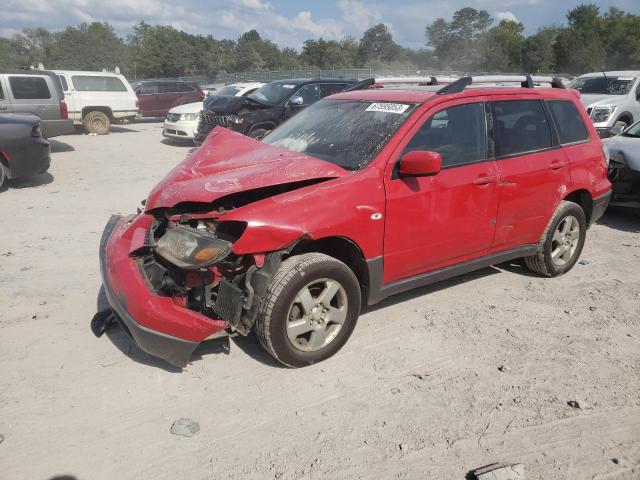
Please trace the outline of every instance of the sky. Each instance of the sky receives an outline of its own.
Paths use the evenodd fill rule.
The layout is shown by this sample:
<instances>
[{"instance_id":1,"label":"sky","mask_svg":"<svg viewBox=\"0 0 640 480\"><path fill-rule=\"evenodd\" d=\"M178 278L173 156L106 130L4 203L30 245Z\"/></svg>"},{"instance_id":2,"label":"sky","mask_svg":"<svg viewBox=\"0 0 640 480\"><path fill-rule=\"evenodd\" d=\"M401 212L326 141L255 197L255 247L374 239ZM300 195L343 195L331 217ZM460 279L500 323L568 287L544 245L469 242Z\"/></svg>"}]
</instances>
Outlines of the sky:
<instances>
[{"instance_id":1,"label":"sky","mask_svg":"<svg viewBox=\"0 0 640 480\"><path fill-rule=\"evenodd\" d=\"M501 19L513 19L523 23L527 34L534 33L539 27L553 24L560 25L566 21L566 11L581 3L595 3L604 11L613 6L640 15L640 0L369 0L123 0L2 0L3 5L0 17L0 36L9 37L22 29L41 26L53 31L83 22L104 21L110 22L120 36L125 37L135 23L143 20L147 23L169 25L192 34L211 34L216 38L236 38L245 31L256 29L264 37L280 45L299 49L304 40L311 38L340 39L347 35L359 38L364 30L378 23L384 23L389 27L397 43L414 49L425 45L424 28L438 17L450 18L455 11L466 6L487 10L497 22Z\"/></svg>"}]
</instances>

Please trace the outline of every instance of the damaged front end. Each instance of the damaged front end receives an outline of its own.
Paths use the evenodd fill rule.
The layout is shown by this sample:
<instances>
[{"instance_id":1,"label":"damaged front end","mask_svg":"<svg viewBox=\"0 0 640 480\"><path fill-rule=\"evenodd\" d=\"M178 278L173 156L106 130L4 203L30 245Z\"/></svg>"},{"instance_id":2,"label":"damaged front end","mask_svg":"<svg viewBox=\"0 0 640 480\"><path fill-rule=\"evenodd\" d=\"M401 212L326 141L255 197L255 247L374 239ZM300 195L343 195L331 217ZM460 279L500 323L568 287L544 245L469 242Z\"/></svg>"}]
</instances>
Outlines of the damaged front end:
<instances>
[{"instance_id":1,"label":"damaged front end","mask_svg":"<svg viewBox=\"0 0 640 480\"><path fill-rule=\"evenodd\" d=\"M177 214L167 211L161 216L142 213L126 217L112 216L104 231L100 249L100 262L105 293L118 322L141 349L178 367L185 367L198 344L205 340L231 333L248 334L258 314L261 299L280 261L281 252L262 255L235 255L230 248L245 228L242 222L219 222L216 214Z\"/></svg>"},{"instance_id":2,"label":"damaged front end","mask_svg":"<svg viewBox=\"0 0 640 480\"><path fill-rule=\"evenodd\" d=\"M170 208L164 211L161 218L155 218L149 232L149 243L135 253L140 266L151 288L156 294L169 296L187 308L213 319L221 319L226 322L230 333L248 334L258 314L259 300L265 292L284 252L261 254L238 255L232 252L232 245L244 232L247 223L234 221L219 221L225 212L223 207L214 211L182 213Z\"/></svg>"}]
</instances>

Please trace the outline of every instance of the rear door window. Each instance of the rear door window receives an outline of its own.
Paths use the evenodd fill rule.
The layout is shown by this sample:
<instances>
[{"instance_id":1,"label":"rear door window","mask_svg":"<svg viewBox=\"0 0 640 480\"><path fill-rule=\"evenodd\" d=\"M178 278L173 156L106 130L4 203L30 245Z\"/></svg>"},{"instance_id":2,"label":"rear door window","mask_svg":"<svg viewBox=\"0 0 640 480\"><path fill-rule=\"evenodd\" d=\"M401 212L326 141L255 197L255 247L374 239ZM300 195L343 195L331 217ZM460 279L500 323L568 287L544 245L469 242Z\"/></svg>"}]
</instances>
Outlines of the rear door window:
<instances>
[{"instance_id":1,"label":"rear door window","mask_svg":"<svg viewBox=\"0 0 640 480\"><path fill-rule=\"evenodd\" d=\"M552 100L547 102L556 127L561 144L567 144L585 141L589 139L588 131L577 108L571 101L563 100Z\"/></svg>"},{"instance_id":2,"label":"rear door window","mask_svg":"<svg viewBox=\"0 0 640 480\"><path fill-rule=\"evenodd\" d=\"M9 82L14 99L18 100L39 99L51 99L51 94L47 85L46 80L42 77L18 76L9 76Z\"/></svg>"},{"instance_id":3,"label":"rear door window","mask_svg":"<svg viewBox=\"0 0 640 480\"><path fill-rule=\"evenodd\" d=\"M416 150L431 151L441 154L443 168L452 167L483 161L487 159L487 142L485 112L483 103L471 103L447 108L436 113L425 122L408 144L403 153Z\"/></svg>"},{"instance_id":4,"label":"rear door window","mask_svg":"<svg viewBox=\"0 0 640 480\"><path fill-rule=\"evenodd\" d=\"M127 91L125 86L119 78L107 76L81 76L73 75L72 80L74 86L77 91L110 92L125 92Z\"/></svg>"},{"instance_id":5,"label":"rear door window","mask_svg":"<svg viewBox=\"0 0 640 480\"><path fill-rule=\"evenodd\" d=\"M343 90L347 85L348 84L323 84L322 87L322 95L323 97L334 94Z\"/></svg>"},{"instance_id":6,"label":"rear door window","mask_svg":"<svg viewBox=\"0 0 640 480\"><path fill-rule=\"evenodd\" d=\"M159 83L158 86L158 93L162 94L169 93L174 93L178 92L178 85L175 83Z\"/></svg>"},{"instance_id":7,"label":"rear door window","mask_svg":"<svg viewBox=\"0 0 640 480\"><path fill-rule=\"evenodd\" d=\"M545 111L541 102L537 100L525 100L523 101L510 101L492 102L494 125L494 131L496 143L496 157L502 157L538 151L551 148L553 144L551 129Z\"/></svg>"}]
</instances>

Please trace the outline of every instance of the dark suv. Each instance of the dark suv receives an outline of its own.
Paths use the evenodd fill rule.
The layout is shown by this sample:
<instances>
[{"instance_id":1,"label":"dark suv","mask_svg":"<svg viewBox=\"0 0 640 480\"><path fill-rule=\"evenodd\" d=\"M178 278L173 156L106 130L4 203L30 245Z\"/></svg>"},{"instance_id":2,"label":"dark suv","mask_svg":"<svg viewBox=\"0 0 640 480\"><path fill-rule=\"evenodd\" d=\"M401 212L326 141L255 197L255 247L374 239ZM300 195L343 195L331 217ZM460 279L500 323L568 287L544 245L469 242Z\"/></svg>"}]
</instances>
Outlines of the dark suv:
<instances>
[{"instance_id":1,"label":"dark suv","mask_svg":"<svg viewBox=\"0 0 640 480\"><path fill-rule=\"evenodd\" d=\"M137 82L132 85L138 98L139 109L142 116L147 117L164 117L170 109L177 106L194 102L202 101L205 97L204 93L196 83L183 81L158 80Z\"/></svg>"},{"instance_id":2,"label":"dark suv","mask_svg":"<svg viewBox=\"0 0 640 480\"><path fill-rule=\"evenodd\" d=\"M103 233L100 256L104 288L114 313L142 349L177 365L185 365L199 342L227 333L247 335L254 328L263 347L283 364L298 367L318 362L336 353L352 334L363 303L370 305L397 293L520 257L531 271L550 278L568 272L580 258L588 227L605 212L611 192L603 146L575 90L563 89L561 82L547 78L555 88L533 88L546 77L521 77L517 88L465 88L478 78L465 77L435 92L386 89L362 90L334 95L319 101L287 121L259 142L223 128L215 128L200 147L153 189L139 215L113 216ZM98 316L93 328L100 334L103 316Z\"/></svg>"},{"instance_id":3,"label":"dark suv","mask_svg":"<svg viewBox=\"0 0 640 480\"><path fill-rule=\"evenodd\" d=\"M327 96L341 91L356 84L356 80L334 79L294 79L273 81L267 84L245 97L212 96L205 100L203 109L195 138L196 144L201 144L212 129L216 126L222 126L239 132L257 139L261 139L281 123L306 107Z\"/></svg>"}]
</instances>

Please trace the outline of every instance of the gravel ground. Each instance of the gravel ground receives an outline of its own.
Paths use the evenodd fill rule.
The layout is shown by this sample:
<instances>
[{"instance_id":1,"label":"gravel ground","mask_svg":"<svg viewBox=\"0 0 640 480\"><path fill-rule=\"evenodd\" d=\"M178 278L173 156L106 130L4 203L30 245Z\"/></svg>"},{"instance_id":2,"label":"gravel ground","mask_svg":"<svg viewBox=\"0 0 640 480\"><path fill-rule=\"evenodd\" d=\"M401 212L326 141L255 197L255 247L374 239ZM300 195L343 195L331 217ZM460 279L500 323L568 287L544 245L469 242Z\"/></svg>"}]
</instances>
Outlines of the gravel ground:
<instances>
[{"instance_id":1,"label":"gravel ground","mask_svg":"<svg viewBox=\"0 0 640 480\"><path fill-rule=\"evenodd\" d=\"M547 279L532 275L517 264L503 265L391 298L364 312L351 339L339 354L324 363L298 370L281 368L270 359L252 337L211 341L198 349L192 363L182 373L138 350L117 328L97 340L88 325L102 299L97 251L101 231L111 213L131 213L159 179L188 153L191 147L161 141L160 123L141 123L117 127L106 137L75 135L54 140L51 173L14 184L0 196L0 423L0 477L8 479L46 479L64 474L80 479L194 479L247 478L266 479L375 478L464 479L468 471L496 461L524 463L527 479L640 479L640 216L627 212L610 212L590 230L582 259L589 260L561 278ZM193 437L171 435L172 424L183 417L198 422L199 431L185 420Z\"/></svg>"}]
</instances>

